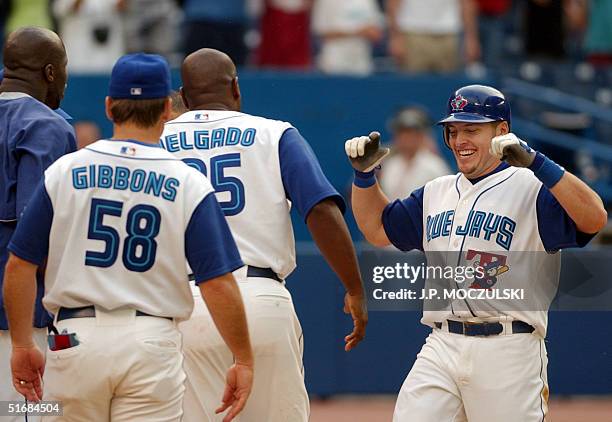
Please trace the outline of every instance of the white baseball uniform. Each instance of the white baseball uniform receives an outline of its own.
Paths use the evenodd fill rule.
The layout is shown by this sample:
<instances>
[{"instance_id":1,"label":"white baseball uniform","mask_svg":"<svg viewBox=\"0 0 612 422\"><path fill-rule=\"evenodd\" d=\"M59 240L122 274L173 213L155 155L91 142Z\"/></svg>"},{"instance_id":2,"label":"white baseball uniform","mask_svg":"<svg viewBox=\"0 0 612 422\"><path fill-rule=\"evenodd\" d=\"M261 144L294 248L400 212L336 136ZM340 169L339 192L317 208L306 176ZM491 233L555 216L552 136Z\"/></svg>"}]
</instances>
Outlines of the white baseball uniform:
<instances>
[{"instance_id":1,"label":"white baseball uniform","mask_svg":"<svg viewBox=\"0 0 612 422\"><path fill-rule=\"evenodd\" d=\"M305 219L314 205L327 198L337 201L343 207L342 199L324 176L312 151L306 142L290 124L237 112L201 110L188 112L167 124L161 140L163 147L208 176L227 219L246 267L235 273L244 299L255 359L255 368L253 392L244 410L237 419L241 421L292 422L307 421L309 413L309 402L304 383L302 359L302 332L290 295L283 281L295 267L295 251L290 212L292 203ZM225 346L206 309L196 308L190 320L180 324L184 339L185 370L187 374L187 387L184 406L184 421L222 420L213 413L223 392L225 372L233 361L232 352Z\"/></svg>"},{"instance_id":2,"label":"white baseball uniform","mask_svg":"<svg viewBox=\"0 0 612 422\"><path fill-rule=\"evenodd\" d=\"M547 312L557 286L560 267L560 248L584 246L592 236L581 233L550 192L528 169L512 167L503 162L494 172L472 181L460 173L435 179L416 191L408 199L391 202L383 212L383 224L389 240L401 250L419 249L435 261L461 254L464 265L477 264L488 270L486 275L468 286L466 290L481 289L487 292L509 287L524 290L525 301L450 298L444 307L429 308L425 302L422 322L433 328L404 383L398 396L394 416L394 422L416 421L423 422L456 421L485 422L544 421L548 412L547 356L544 341L547 323ZM480 336L462 334L473 328L463 322L491 323L502 332L487 332L491 327L478 326Z\"/></svg>"},{"instance_id":3,"label":"white baseball uniform","mask_svg":"<svg viewBox=\"0 0 612 422\"><path fill-rule=\"evenodd\" d=\"M13 254L39 265L47 259L43 304L54 316L57 330L76 334L79 344L59 351L48 350L44 386L46 399L62 401L64 407L62 421L177 421L181 418L185 376L182 368L181 337L175 322L189 317L193 307L193 296L188 284L187 259L199 283L235 270L243 265L212 188L206 178L158 146L127 140L101 140L84 149L61 158L46 171L44 183L39 186L26 210L8 248Z\"/></svg>"}]
</instances>

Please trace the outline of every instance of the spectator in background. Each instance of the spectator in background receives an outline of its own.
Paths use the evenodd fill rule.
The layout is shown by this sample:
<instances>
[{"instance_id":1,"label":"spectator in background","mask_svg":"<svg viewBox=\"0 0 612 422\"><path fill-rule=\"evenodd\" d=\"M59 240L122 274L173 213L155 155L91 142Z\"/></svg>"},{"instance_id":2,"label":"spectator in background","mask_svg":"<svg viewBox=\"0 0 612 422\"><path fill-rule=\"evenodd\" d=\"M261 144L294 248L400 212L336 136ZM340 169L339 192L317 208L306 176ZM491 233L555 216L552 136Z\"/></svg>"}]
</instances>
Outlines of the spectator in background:
<instances>
[{"instance_id":1,"label":"spectator in background","mask_svg":"<svg viewBox=\"0 0 612 422\"><path fill-rule=\"evenodd\" d=\"M435 151L435 142L431 136L432 123L427 113L419 107L407 107L399 110L390 121L390 128L393 135L392 156L386 160L384 168L381 172L380 183L383 191L390 200L407 197L416 189L433 179L450 173L450 169L445 162Z\"/></svg>"},{"instance_id":2,"label":"spectator in background","mask_svg":"<svg viewBox=\"0 0 612 422\"><path fill-rule=\"evenodd\" d=\"M248 52L245 42L245 35L247 27L247 18L245 0L184 0L183 6L184 10L185 29L184 38L184 54L187 55L202 48L211 48L220 50L229 55L237 66L241 66L245 64Z\"/></svg>"},{"instance_id":3,"label":"spectator in background","mask_svg":"<svg viewBox=\"0 0 612 422\"><path fill-rule=\"evenodd\" d=\"M599 66L608 66L612 65L612 1L608 0L589 0L587 5L588 9L588 25L584 45L588 60L593 64Z\"/></svg>"},{"instance_id":4,"label":"spectator in background","mask_svg":"<svg viewBox=\"0 0 612 422\"><path fill-rule=\"evenodd\" d=\"M482 48L482 57L483 61L486 65L494 67L499 65L502 59L504 52L504 46L506 39L505 35L504 18L510 10L512 4L512 0L477 0L478 10L479 15L478 17L479 37Z\"/></svg>"},{"instance_id":5,"label":"spectator in background","mask_svg":"<svg viewBox=\"0 0 612 422\"><path fill-rule=\"evenodd\" d=\"M53 0L53 10L59 25L59 33L64 42L68 56L68 64L70 72L77 73L97 73L110 72L116 60L125 53L125 38L123 14L126 5L125 0Z\"/></svg>"},{"instance_id":6,"label":"spectator in background","mask_svg":"<svg viewBox=\"0 0 612 422\"><path fill-rule=\"evenodd\" d=\"M12 9L7 23L6 32L7 33L11 32L18 28L26 26L34 26L51 29L52 25L51 18L49 12L49 0L12 0Z\"/></svg>"},{"instance_id":7,"label":"spectator in background","mask_svg":"<svg viewBox=\"0 0 612 422\"><path fill-rule=\"evenodd\" d=\"M100 128L95 122L91 121L79 121L74 124L74 128L77 142L78 149L82 149L95 142L102 138Z\"/></svg>"},{"instance_id":8,"label":"spectator in background","mask_svg":"<svg viewBox=\"0 0 612 422\"><path fill-rule=\"evenodd\" d=\"M125 21L126 47L127 53L146 52L170 56L174 53L177 42L177 36L179 16L179 10L176 0L125 0L126 4Z\"/></svg>"},{"instance_id":9,"label":"spectator in background","mask_svg":"<svg viewBox=\"0 0 612 422\"><path fill-rule=\"evenodd\" d=\"M388 0L387 7L388 25L390 29L389 48L391 55L396 59L402 70L410 72L450 72L457 71L461 65L460 55L462 50L465 63L474 63L480 58L480 45L478 37L477 14L476 5L473 0ZM463 50L461 45L461 34L463 30Z\"/></svg>"},{"instance_id":10,"label":"spectator in background","mask_svg":"<svg viewBox=\"0 0 612 422\"><path fill-rule=\"evenodd\" d=\"M525 13L524 29L525 39L525 52L530 58L537 59L563 59L566 55L565 48L566 32L564 24L564 15L563 6L564 0L528 0L526 4Z\"/></svg>"},{"instance_id":11,"label":"spectator in background","mask_svg":"<svg viewBox=\"0 0 612 422\"><path fill-rule=\"evenodd\" d=\"M318 67L325 73L364 75L371 73L373 69L372 56L372 45L382 39L382 15L376 0L315 0L312 19L313 31L321 37L321 46L318 59Z\"/></svg>"},{"instance_id":12,"label":"spectator in background","mask_svg":"<svg viewBox=\"0 0 612 422\"><path fill-rule=\"evenodd\" d=\"M256 61L259 66L268 67L303 69L309 67L311 63L310 24L310 12L313 0L264 0L264 5L260 28L261 36L261 42L259 47ZM348 0L340 0L343 2Z\"/></svg>"}]
</instances>

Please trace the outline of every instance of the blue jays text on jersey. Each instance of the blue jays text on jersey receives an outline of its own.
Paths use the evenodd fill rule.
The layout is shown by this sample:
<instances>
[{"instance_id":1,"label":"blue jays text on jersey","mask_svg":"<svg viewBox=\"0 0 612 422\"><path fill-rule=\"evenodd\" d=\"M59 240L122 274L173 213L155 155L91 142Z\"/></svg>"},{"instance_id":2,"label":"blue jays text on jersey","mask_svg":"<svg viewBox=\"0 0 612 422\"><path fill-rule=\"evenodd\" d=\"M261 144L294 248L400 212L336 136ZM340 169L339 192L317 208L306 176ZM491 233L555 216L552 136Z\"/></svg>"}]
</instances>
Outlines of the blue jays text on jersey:
<instances>
[{"instance_id":1,"label":"blue jays text on jersey","mask_svg":"<svg viewBox=\"0 0 612 422\"><path fill-rule=\"evenodd\" d=\"M506 304L488 302L453 301L441 316L439 310L424 310L423 322L432 326L437 321L455 317L491 317L503 314L532 324L541 335L545 335L547 322L547 308L550 304L547 287L557 285L560 266L560 249L584 246L593 236L579 232L574 223L548 189L527 169L520 169L501 163L493 172L476 179L468 179L462 174L440 177L413 192L409 198L392 202L384 210L382 220L386 235L392 244L401 250L419 249L427 253L428 265L447 264L450 256L457 257L456 265L480 265L487 271L486 277L476 280L469 288L475 289L504 288L525 288L527 303L516 301Z\"/></svg>"},{"instance_id":2,"label":"blue jays text on jersey","mask_svg":"<svg viewBox=\"0 0 612 422\"><path fill-rule=\"evenodd\" d=\"M454 234L460 236L464 236L476 238L481 238L487 241L493 240L500 246L507 250L510 250L511 245L517 223L509 217L491 212L486 212L478 210L472 210L468 213L467 222L463 225L456 225L454 228ZM453 228L454 210L449 210L433 215L428 215L426 221L426 237L428 242L439 237L449 237Z\"/></svg>"}]
</instances>

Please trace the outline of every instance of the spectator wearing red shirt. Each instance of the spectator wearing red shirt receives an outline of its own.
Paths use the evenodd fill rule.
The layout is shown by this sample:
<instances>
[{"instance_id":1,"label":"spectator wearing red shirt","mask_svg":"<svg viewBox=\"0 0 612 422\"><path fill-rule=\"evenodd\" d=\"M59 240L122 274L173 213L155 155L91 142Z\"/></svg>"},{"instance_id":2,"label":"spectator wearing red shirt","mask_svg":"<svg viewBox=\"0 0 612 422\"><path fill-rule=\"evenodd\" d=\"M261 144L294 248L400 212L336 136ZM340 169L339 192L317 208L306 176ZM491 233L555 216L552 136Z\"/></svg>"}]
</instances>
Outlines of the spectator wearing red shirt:
<instances>
[{"instance_id":1,"label":"spectator wearing red shirt","mask_svg":"<svg viewBox=\"0 0 612 422\"><path fill-rule=\"evenodd\" d=\"M310 11L312 7L312 0L265 0L264 10L261 19L261 42L255 62L262 67L270 67L304 69L309 67L311 63L310 26Z\"/></svg>"}]
</instances>

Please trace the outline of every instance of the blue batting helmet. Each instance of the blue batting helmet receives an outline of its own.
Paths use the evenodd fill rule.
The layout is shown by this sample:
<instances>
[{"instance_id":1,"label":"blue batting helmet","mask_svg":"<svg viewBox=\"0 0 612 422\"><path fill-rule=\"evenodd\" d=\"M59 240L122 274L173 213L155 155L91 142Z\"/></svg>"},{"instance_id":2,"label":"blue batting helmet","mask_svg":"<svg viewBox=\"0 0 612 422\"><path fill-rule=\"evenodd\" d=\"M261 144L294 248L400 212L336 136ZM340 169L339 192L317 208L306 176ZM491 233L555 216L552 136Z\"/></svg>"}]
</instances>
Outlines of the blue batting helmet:
<instances>
[{"instance_id":1,"label":"blue batting helmet","mask_svg":"<svg viewBox=\"0 0 612 422\"><path fill-rule=\"evenodd\" d=\"M461 88L454 92L448 101L447 108L447 116L438 122L439 125L453 122L482 123L500 121L506 121L510 127L511 123L511 113L510 106L505 97L499 90L488 86L480 85L470 85Z\"/></svg>"}]
</instances>

